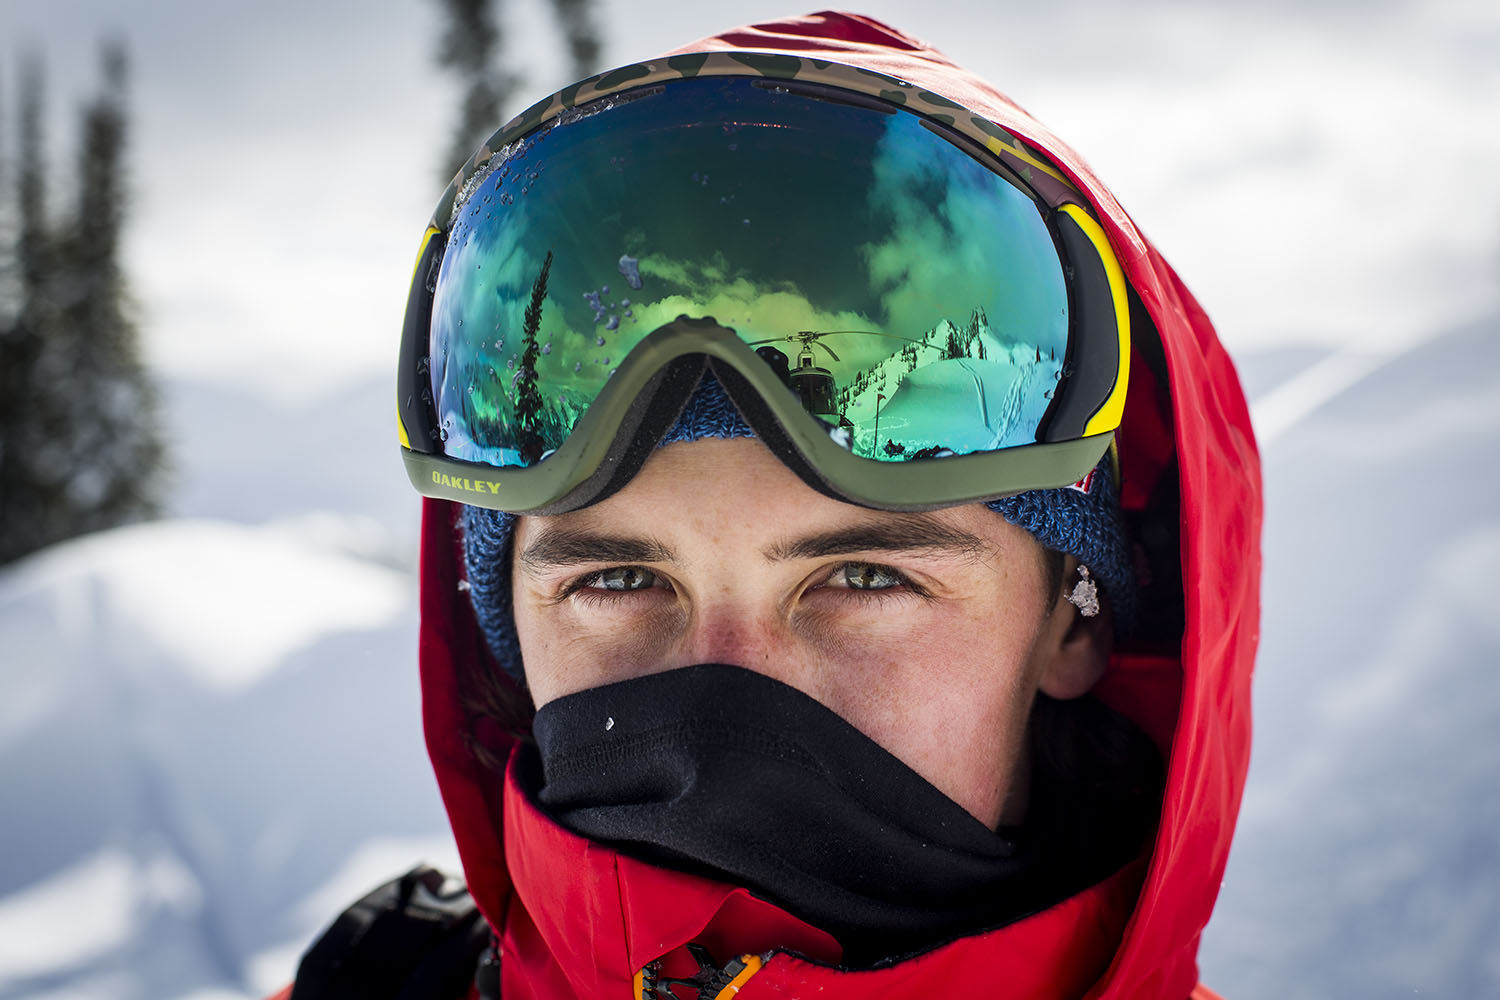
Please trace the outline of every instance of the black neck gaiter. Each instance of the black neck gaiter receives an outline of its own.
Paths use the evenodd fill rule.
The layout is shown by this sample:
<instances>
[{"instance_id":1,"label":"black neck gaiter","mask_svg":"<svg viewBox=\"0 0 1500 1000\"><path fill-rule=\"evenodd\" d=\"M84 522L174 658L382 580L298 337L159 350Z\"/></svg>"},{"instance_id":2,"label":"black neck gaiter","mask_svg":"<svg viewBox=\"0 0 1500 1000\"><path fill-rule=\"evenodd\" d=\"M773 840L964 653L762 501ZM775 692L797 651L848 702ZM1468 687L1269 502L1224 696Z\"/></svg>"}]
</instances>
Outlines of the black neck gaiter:
<instances>
[{"instance_id":1,"label":"black neck gaiter","mask_svg":"<svg viewBox=\"0 0 1500 1000\"><path fill-rule=\"evenodd\" d=\"M1111 860L1104 871L1077 870L1076 836L1048 836L1062 817L1048 794L1034 794L1027 828L993 832L911 769L833 712L790 686L741 667L703 664L629 680L557 699L536 712L533 730L539 760L523 758L522 780L541 808L567 829L654 863L743 885L840 940L847 965L864 966L909 954L964 933L1017 920L1097 881L1133 855ZM1070 855L1075 864L1060 870L1059 863Z\"/></svg>"}]
</instances>

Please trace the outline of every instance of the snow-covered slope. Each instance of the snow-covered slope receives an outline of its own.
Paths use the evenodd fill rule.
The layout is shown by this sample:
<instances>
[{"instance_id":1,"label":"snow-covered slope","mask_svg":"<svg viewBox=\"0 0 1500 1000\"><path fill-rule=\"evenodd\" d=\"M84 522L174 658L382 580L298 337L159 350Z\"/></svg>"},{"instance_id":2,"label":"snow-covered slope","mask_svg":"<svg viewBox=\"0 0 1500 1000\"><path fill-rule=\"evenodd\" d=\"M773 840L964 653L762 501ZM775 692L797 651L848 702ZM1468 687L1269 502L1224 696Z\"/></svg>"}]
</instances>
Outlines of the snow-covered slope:
<instances>
[{"instance_id":1,"label":"snow-covered slope","mask_svg":"<svg viewBox=\"0 0 1500 1000\"><path fill-rule=\"evenodd\" d=\"M859 455L890 454L898 447L907 453L935 446L963 453L1010 445L1029 438L1025 428L1033 428L1049 404L1062 367L1053 350L1045 353L1034 345L1002 342L993 331L982 308L961 327L944 318L918 341L911 341L862 371L836 395L840 413L855 426L851 449ZM963 413L974 431L966 437L955 437L950 426L954 413Z\"/></svg>"},{"instance_id":2,"label":"snow-covered slope","mask_svg":"<svg viewBox=\"0 0 1500 1000\"><path fill-rule=\"evenodd\" d=\"M1265 452L1266 506L1262 641L1255 684L1255 749L1244 806L1219 905L1203 941L1203 975L1228 997L1285 1000L1500 995L1500 802L1492 793L1500 765L1499 617L1495 614L1495 567L1500 560L1500 312L1391 359L1281 433ZM1283 374L1312 369L1299 357ZM1265 365L1241 366L1257 382Z\"/></svg>"},{"instance_id":3,"label":"snow-covered slope","mask_svg":"<svg viewBox=\"0 0 1500 1000\"><path fill-rule=\"evenodd\" d=\"M330 515L252 527L204 520L169 521L118 530L55 547L0 573L0 778L5 850L0 853L0 997L141 998L258 995L287 978L309 937L361 891L423 858L456 864L421 745L414 652L414 586L408 574L351 555L326 540L340 537L338 519Z\"/></svg>"}]
</instances>

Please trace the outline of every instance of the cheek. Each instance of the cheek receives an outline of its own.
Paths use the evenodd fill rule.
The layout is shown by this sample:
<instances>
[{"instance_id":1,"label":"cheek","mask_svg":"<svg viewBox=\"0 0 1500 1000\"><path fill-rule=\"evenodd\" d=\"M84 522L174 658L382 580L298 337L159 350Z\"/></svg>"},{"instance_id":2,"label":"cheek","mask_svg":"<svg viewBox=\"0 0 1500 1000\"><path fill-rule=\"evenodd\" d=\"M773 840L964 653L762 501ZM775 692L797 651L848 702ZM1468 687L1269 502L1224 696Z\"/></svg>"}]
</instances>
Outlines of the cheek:
<instances>
[{"instance_id":1,"label":"cheek","mask_svg":"<svg viewBox=\"0 0 1500 1000\"><path fill-rule=\"evenodd\" d=\"M671 636L680 631L679 610L666 605L625 614L552 603L518 590L514 595L514 617L528 686L537 707L563 696L658 670Z\"/></svg>"},{"instance_id":2,"label":"cheek","mask_svg":"<svg viewBox=\"0 0 1500 1000\"><path fill-rule=\"evenodd\" d=\"M1022 758L1029 715L1038 682L1031 656L1041 615L1008 615L977 605L928 614L918 627L874 630L845 649L836 685L821 700L988 826L994 827Z\"/></svg>"}]
</instances>

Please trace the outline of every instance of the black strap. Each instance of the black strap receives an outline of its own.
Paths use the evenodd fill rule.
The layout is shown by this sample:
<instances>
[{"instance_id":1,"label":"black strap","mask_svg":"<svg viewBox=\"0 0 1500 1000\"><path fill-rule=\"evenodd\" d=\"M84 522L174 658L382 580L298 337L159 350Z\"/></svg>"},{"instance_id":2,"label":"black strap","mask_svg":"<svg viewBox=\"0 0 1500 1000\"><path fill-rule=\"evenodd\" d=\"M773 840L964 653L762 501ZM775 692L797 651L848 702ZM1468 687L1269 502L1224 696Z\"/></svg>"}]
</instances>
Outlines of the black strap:
<instances>
[{"instance_id":1,"label":"black strap","mask_svg":"<svg viewBox=\"0 0 1500 1000\"><path fill-rule=\"evenodd\" d=\"M489 964L495 964L491 931L460 880L447 878L435 868L420 866L366 895L340 915L302 958L289 1000L460 1000L468 994L484 953L489 949Z\"/></svg>"}]
</instances>

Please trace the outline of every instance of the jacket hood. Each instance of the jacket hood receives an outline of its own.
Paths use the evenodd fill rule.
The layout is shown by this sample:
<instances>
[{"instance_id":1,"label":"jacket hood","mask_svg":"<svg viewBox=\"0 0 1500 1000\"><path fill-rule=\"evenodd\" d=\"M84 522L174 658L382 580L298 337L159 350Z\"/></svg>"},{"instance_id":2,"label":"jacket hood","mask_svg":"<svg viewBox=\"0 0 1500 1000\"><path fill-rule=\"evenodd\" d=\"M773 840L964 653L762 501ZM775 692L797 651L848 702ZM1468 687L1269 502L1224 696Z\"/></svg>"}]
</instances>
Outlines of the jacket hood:
<instances>
[{"instance_id":1,"label":"jacket hood","mask_svg":"<svg viewBox=\"0 0 1500 1000\"><path fill-rule=\"evenodd\" d=\"M1011 100L929 46L865 16L828 12L742 27L683 47L676 53L745 50L830 60L894 76L976 111L1024 141L1066 176L1094 209L1132 288L1133 357L1124 421L1117 435L1126 512L1155 512L1166 533L1177 532L1174 565L1153 568L1157 588L1180 600L1180 625L1122 643L1095 694L1136 721L1163 748L1167 784L1158 830L1135 896L1115 920L1106 919L1110 901L1069 901L1021 924L956 942L916 961L931 969L960 954L1005 966L1007 954L1022 962L1050 945L1037 936L1063 918L1109 927L1107 949L1090 960L1088 981L1055 981L1055 992L1017 992L1025 996L1184 997L1195 987L1197 946L1219 889L1249 761L1250 685L1259 618L1261 495L1259 459L1239 380L1206 315L1179 278L1081 158ZM615 872L622 941L594 941L597 952L622 965L651 960L654 945L676 946L693 937L692 914L739 906L752 927L759 899L691 877L659 872L537 822L495 769L518 738L498 722L474 728L461 694L464 674L495 669L476 630L464 587L456 505L428 498L423 509L420 658L427 743L472 894L497 929L514 913L516 886L528 880L525 857L544 840L581 860L567 885L555 885L561 905L579 905L599 872ZM688 902L656 919L629 897L657 879L672 883ZM818 954L820 932L804 929L803 954ZM892 980L891 988L926 992L923 979ZM526 934L547 936L547 917L529 923ZM579 987L558 982L556 996ZM1058 963L1079 959L1058 951ZM535 996L555 995L538 985Z\"/></svg>"}]
</instances>

